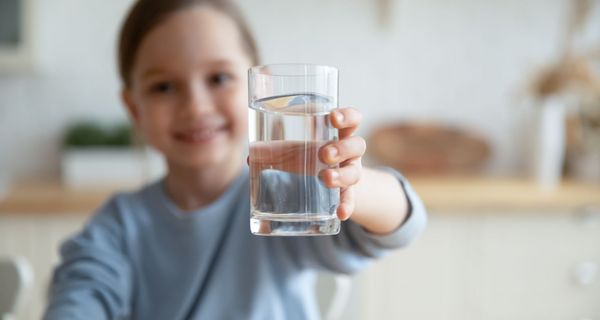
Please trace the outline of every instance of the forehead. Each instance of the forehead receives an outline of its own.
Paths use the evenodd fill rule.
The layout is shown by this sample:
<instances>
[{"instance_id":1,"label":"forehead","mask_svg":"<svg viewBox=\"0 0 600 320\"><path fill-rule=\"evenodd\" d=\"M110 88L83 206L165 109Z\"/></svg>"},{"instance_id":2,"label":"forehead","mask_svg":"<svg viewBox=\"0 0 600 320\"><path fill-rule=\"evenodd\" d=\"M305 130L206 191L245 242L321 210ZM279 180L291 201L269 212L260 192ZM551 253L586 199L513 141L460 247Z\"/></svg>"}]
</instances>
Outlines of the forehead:
<instances>
[{"instance_id":1,"label":"forehead","mask_svg":"<svg viewBox=\"0 0 600 320\"><path fill-rule=\"evenodd\" d=\"M234 64L249 64L249 60L243 49L240 33L236 24L231 18L216 10L208 7L197 6L187 9L181 10L170 15L145 36L137 51L134 67L134 74L141 72L145 69L160 66L183 70L205 65L215 61L225 61Z\"/></svg>"}]
</instances>

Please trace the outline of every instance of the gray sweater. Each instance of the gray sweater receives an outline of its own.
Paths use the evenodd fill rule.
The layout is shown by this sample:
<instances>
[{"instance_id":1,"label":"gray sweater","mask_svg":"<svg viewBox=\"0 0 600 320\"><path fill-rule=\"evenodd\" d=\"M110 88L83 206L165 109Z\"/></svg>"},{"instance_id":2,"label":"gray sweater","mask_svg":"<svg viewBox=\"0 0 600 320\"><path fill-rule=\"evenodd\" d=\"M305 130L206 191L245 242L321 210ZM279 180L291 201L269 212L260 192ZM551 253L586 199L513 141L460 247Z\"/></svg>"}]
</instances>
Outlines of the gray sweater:
<instances>
[{"instance_id":1,"label":"gray sweater","mask_svg":"<svg viewBox=\"0 0 600 320\"><path fill-rule=\"evenodd\" d=\"M162 179L134 193L123 193L115 195L98 211L81 232L65 242L61 248L62 261L55 271L47 310L44 319L141 319L145 320L222 319L319 319L314 287L317 271L352 274L392 249L406 246L425 228L426 214L423 204L407 182L397 173L398 178L407 194L411 211L405 222L394 232L385 236L371 234L353 222L344 222L339 235L316 237L264 237L251 235L249 228L249 177L245 170L218 200L195 212L184 213L177 209L165 192Z\"/></svg>"}]
</instances>

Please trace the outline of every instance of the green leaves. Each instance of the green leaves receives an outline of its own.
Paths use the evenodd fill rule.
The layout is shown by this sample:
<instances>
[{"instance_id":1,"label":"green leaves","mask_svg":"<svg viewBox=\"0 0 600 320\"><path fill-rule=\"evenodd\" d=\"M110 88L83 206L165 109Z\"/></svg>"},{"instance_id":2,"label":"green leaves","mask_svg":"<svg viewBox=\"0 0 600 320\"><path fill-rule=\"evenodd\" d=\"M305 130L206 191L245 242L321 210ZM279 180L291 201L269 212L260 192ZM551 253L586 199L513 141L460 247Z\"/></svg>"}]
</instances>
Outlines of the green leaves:
<instances>
[{"instance_id":1,"label":"green leaves","mask_svg":"<svg viewBox=\"0 0 600 320\"><path fill-rule=\"evenodd\" d=\"M117 125L109 126L103 125L89 121L76 123L67 128L64 139L64 146L69 148L92 147L128 147L132 145L132 130L129 124L125 123Z\"/></svg>"}]
</instances>

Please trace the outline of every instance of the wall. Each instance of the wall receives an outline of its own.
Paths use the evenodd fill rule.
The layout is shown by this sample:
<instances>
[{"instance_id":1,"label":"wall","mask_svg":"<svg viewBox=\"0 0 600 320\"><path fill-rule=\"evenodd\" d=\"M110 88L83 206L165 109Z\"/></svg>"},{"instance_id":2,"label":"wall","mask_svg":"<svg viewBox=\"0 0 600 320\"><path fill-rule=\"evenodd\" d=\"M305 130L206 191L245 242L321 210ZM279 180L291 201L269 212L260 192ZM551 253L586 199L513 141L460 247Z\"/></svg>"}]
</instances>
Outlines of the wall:
<instances>
[{"instance_id":1,"label":"wall","mask_svg":"<svg viewBox=\"0 0 600 320\"><path fill-rule=\"evenodd\" d=\"M520 132L527 120L517 100L526 75L543 61L555 57L562 32L561 26L566 0L508 0L504 1L456 0L400 0L392 1L344 0L272 1L246 0L240 1L257 35L265 62L306 62L330 64L340 67L340 103L361 109L365 117L361 133L366 134L381 121L404 120L440 120L469 127L484 133L493 142L494 156L490 170L496 173L515 173L522 169L523 159ZM119 87L114 64L116 35L119 23L131 1L32 0L37 66L31 73L0 74L0 174L18 177L38 175L55 176L59 174L60 136L66 124L74 119L93 116L105 119L125 119L118 96ZM388 25L380 22L379 3L389 3Z\"/></svg>"},{"instance_id":2,"label":"wall","mask_svg":"<svg viewBox=\"0 0 600 320\"><path fill-rule=\"evenodd\" d=\"M74 119L85 117L124 118L118 97L118 84L114 60L115 56L115 36L120 22L129 3L125 1L31 0L36 66L33 70L25 73L0 74L0 176L6 175L16 177L59 174L59 147L64 126Z\"/></svg>"}]
</instances>

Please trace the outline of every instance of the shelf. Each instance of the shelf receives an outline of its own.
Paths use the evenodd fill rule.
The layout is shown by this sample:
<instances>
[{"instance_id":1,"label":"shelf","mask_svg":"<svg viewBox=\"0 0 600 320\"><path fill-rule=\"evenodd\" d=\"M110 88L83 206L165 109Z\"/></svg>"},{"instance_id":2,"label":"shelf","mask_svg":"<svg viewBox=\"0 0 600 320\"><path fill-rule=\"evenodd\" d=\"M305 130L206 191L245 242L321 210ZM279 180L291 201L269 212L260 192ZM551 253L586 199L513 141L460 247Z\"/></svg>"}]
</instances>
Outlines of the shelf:
<instances>
[{"instance_id":1,"label":"shelf","mask_svg":"<svg viewBox=\"0 0 600 320\"><path fill-rule=\"evenodd\" d=\"M554 191L543 191L527 180L510 178L465 178L415 177L410 180L430 211L435 214L442 212L463 213L474 214L485 211L494 211L503 210L516 213L535 210L547 212L565 212L579 209L585 206L600 206L600 185L587 184L570 181L565 182ZM68 188L55 181L43 181L39 182L18 183L11 188L4 199L0 201L0 215L26 214L35 215L62 214L91 214L115 192L125 190L130 190L134 188L112 187L103 187L83 189Z\"/></svg>"},{"instance_id":2,"label":"shelf","mask_svg":"<svg viewBox=\"0 0 600 320\"><path fill-rule=\"evenodd\" d=\"M496 211L501 210L508 212L518 212L540 210L546 212L562 212L579 209L586 206L600 206L600 185L569 181L564 182L554 190L544 190L538 187L534 182L523 179L509 178L415 178L411 180L414 187L421 196L426 205L431 211L458 212Z\"/></svg>"}]
</instances>

